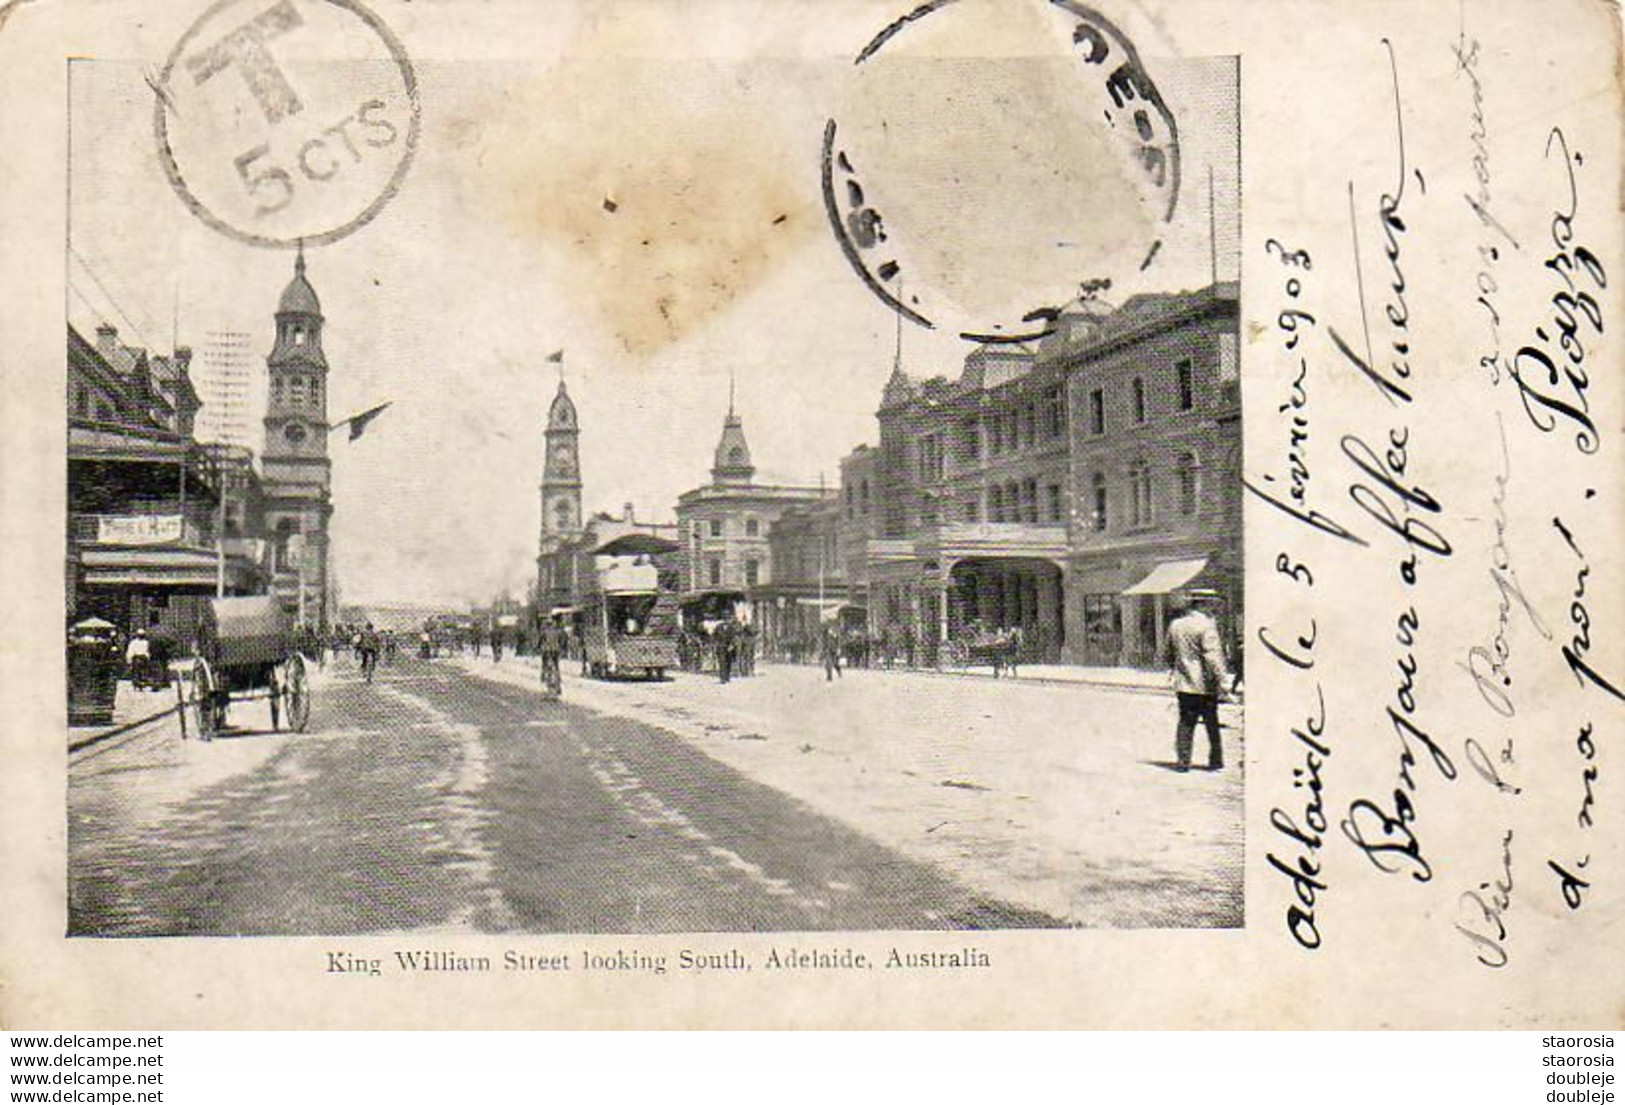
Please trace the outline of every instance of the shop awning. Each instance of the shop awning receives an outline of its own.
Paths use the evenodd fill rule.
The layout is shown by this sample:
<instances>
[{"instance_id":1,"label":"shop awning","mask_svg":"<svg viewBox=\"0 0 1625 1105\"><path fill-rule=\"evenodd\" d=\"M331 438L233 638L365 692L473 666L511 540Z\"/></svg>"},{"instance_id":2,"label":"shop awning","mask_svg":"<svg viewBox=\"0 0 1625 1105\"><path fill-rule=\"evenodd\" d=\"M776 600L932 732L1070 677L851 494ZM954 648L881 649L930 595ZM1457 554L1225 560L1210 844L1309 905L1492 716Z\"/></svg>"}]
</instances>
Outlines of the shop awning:
<instances>
[{"instance_id":1,"label":"shop awning","mask_svg":"<svg viewBox=\"0 0 1625 1105\"><path fill-rule=\"evenodd\" d=\"M150 547L146 548L86 548L81 551L81 562L84 568L83 583L88 586L117 586L211 588L215 586L219 569L217 554L199 549ZM228 581L234 583L242 580L253 565L229 556L225 565Z\"/></svg>"},{"instance_id":2,"label":"shop awning","mask_svg":"<svg viewBox=\"0 0 1625 1105\"><path fill-rule=\"evenodd\" d=\"M1142 580L1123 591L1124 595L1151 595L1166 594L1186 586L1206 568L1208 562L1206 558L1187 559L1160 562Z\"/></svg>"}]
</instances>

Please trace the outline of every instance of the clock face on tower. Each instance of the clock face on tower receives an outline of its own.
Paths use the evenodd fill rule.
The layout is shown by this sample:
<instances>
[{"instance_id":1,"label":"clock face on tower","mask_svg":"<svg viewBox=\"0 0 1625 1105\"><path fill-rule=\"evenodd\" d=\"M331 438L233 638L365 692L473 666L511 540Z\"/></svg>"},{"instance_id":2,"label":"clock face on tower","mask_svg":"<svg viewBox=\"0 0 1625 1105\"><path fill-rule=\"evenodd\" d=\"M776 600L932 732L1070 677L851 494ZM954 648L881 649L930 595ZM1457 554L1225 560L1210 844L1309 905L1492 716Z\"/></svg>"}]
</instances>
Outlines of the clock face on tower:
<instances>
[{"instance_id":1,"label":"clock face on tower","mask_svg":"<svg viewBox=\"0 0 1625 1105\"><path fill-rule=\"evenodd\" d=\"M574 471L573 452L568 444L560 443L553 447L552 453L555 469L562 474L570 474Z\"/></svg>"},{"instance_id":2,"label":"clock face on tower","mask_svg":"<svg viewBox=\"0 0 1625 1105\"><path fill-rule=\"evenodd\" d=\"M291 444L297 445L302 443L308 438L308 432L302 424L297 422L291 422L284 427L283 434L285 439Z\"/></svg>"}]
</instances>

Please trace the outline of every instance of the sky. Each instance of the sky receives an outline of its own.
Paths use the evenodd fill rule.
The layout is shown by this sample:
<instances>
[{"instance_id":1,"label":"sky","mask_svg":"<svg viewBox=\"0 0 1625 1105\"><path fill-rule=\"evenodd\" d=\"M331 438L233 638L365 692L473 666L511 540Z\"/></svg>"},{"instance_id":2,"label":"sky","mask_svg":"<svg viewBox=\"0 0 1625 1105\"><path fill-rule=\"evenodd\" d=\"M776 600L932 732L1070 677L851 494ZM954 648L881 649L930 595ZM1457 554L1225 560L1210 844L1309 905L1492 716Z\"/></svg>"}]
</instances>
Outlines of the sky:
<instances>
[{"instance_id":1,"label":"sky","mask_svg":"<svg viewBox=\"0 0 1625 1105\"><path fill-rule=\"evenodd\" d=\"M657 56L622 59L615 28L586 19L505 59L449 60L425 23L396 29L417 66L424 129L403 187L372 222L343 240L308 251L308 274L324 306L330 420L388 400L394 404L356 443L332 436L335 565L344 602L470 603L524 590L535 568L543 425L559 377L547 354L565 349L564 377L580 414L585 507L669 521L679 493L705 482L731 388L762 480L835 483L841 455L876 436L874 412L893 358L895 318L860 282L833 238L823 206L818 162L827 117L862 118L852 104L850 58L874 30L855 27L844 58L821 47L798 56L797 5L760 5L751 45L722 50L706 27L675 28ZM133 345L202 347L208 330L247 331L254 353L253 423L261 417L276 300L292 274L292 253L240 244L196 220L171 189L156 156L146 72L163 59L95 59L73 65L69 320L88 335L105 318ZM1179 121L1187 187L1155 267L1115 285L1112 296L1204 285L1211 265L1205 171L1214 172L1221 278L1235 278L1236 106L1228 58L1146 61ZM1013 66L1008 55L987 65L1014 93L961 114L970 126L995 129L1027 163L1056 149L1057 119L1080 111L1052 66ZM904 365L913 375L956 374L968 346L953 335L905 327ZM998 227L1049 235L1043 192L1014 207L967 214L970 242L997 242ZM890 165L988 148L976 135L947 135L914 105L915 131L945 142L930 150L890 149ZM1047 178L1064 185L1100 179L1094 164L1073 164L1057 149ZM994 250L982 249L953 262L962 281ZM975 88L975 66L957 58L954 72ZM1008 275L1011 258L998 258L987 279ZM938 165L935 176L948 187L959 175ZM996 47L1020 59L1019 40ZM881 194L899 182L870 178ZM970 21L970 42L989 37Z\"/></svg>"}]
</instances>

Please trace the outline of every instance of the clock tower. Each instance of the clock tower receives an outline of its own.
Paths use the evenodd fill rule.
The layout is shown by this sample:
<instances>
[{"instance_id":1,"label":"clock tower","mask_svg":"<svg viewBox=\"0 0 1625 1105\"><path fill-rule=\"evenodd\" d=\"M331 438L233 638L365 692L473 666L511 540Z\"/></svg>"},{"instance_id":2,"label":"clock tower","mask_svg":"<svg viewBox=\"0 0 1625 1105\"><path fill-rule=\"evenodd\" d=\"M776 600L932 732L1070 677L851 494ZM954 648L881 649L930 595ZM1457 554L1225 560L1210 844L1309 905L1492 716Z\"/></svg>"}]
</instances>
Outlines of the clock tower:
<instances>
[{"instance_id":1,"label":"clock tower","mask_svg":"<svg viewBox=\"0 0 1625 1105\"><path fill-rule=\"evenodd\" d=\"M328 621L328 533L332 508L330 498L331 474L327 448L327 364L322 348L323 317L318 297L307 277L302 244L294 262L294 276L283 292L276 311L274 347L267 358L268 390L262 458L266 526L273 544L273 592L301 623L325 628Z\"/></svg>"},{"instance_id":2,"label":"clock tower","mask_svg":"<svg viewBox=\"0 0 1625 1105\"><path fill-rule=\"evenodd\" d=\"M564 538L580 534L584 524L582 512L582 488L579 463L579 428L576 409L561 378L550 408L545 433L545 454L541 490L541 546L544 553Z\"/></svg>"}]
</instances>

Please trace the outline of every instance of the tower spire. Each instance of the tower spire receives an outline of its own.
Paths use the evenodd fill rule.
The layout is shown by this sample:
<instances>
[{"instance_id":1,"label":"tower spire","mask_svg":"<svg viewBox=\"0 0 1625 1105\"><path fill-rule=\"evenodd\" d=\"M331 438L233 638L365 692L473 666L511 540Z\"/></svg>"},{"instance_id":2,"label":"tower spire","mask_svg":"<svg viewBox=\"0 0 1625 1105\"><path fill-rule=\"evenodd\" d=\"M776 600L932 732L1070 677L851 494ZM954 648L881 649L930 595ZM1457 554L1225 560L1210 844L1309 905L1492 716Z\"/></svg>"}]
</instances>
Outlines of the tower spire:
<instances>
[{"instance_id":1,"label":"tower spire","mask_svg":"<svg viewBox=\"0 0 1625 1105\"><path fill-rule=\"evenodd\" d=\"M302 237L297 240L296 251L295 272L297 276L305 275L306 265L303 247L303 241Z\"/></svg>"},{"instance_id":2,"label":"tower spire","mask_svg":"<svg viewBox=\"0 0 1625 1105\"><path fill-rule=\"evenodd\" d=\"M730 365L729 372L729 389L728 418L732 419L735 415L735 369L733 365Z\"/></svg>"}]
</instances>

